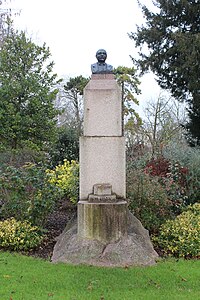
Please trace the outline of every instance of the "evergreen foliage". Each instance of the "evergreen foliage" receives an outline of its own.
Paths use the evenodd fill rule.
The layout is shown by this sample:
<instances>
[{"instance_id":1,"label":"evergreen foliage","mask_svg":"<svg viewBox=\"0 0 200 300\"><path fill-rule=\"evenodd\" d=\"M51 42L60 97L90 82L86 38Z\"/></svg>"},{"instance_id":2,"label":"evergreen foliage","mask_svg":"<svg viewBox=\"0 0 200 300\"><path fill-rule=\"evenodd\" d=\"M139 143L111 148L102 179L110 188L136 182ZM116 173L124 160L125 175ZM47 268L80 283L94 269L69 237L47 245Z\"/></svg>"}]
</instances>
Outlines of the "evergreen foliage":
<instances>
[{"instance_id":1,"label":"evergreen foliage","mask_svg":"<svg viewBox=\"0 0 200 300\"><path fill-rule=\"evenodd\" d=\"M163 249L166 253L171 254L177 257L196 258L200 256L200 203L196 203L192 206L188 206L187 210L180 214L177 218L173 220L169 220L161 226L160 230L160 234L155 240Z\"/></svg>"},{"instance_id":2,"label":"evergreen foliage","mask_svg":"<svg viewBox=\"0 0 200 300\"><path fill-rule=\"evenodd\" d=\"M195 141L198 145L200 142L200 133L199 129L200 111L199 105L200 101L200 69L199 65L200 57L200 4L199 0L182 0L178 1L170 0L154 0L154 4L156 8L155 12L150 11L145 5L141 5L142 12L146 20L146 24L136 28L138 32L130 34L130 38L134 40L137 47L146 49L142 46L147 45L149 51L141 50L139 54L141 59L135 60L140 67L143 73L151 69L158 77L158 82L161 87L165 89L169 89L173 96L181 101L186 100L189 104L189 123L187 127L191 135L193 145Z\"/></svg>"},{"instance_id":3,"label":"evergreen foliage","mask_svg":"<svg viewBox=\"0 0 200 300\"><path fill-rule=\"evenodd\" d=\"M53 62L49 62L50 52L46 45L40 46L35 45L29 38L28 39L23 31L19 33L12 31L5 40L0 52L0 115L0 139L1 145L14 149L23 148L24 146L39 147L40 150L54 138L57 111L54 107L54 102L57 92L55 87L57 83L56 74L52 74L53 68Z\"/></svg>"},{"instance_id":4,"label":"evergreen foliage","mask_svg":"<svg viewBox=\"0 0 200 300\"><path fill-rule=\"evenodd\" d=\"M140 82L138 77L136 73L136 69L134 67L130 68L123 66L119 66L115 69L114 70L114 74L116 79L118 83L121 87L122 93L123 117L123 118L127 118L125 120L126 125L126 129L132 129L132 131L135 126L135 123L140 124L141 124L141 120L138 114L134 109L134 105L139 105L139 101L137 100L136 95L139 95L141 92L139 88Z\"/></svg>"},{"instance_id":5,"label":"evergreen foliage","mask_svg":"<svg viewBox=\"0 0 200 300\"><path fill-rule=\"evenodd\" d=\"M70 126L65 125L67 126L63 126L58 129L58 135L56 140L53 146L50 150L51 165L54 167L58 164L63 163L64 159L66 159L69 161L75 160L78 161L79 159L79 137L78 133L77 128Z\"/></svg>"},{"instance_id":6,"label":"evergreen foliage","mask_svg":"<svg viewBox=\"0 0 200 300\"><path fill-rule=\"evenodd\" d=\"M18 221L13 218L8 219L3 221L0 221L0 247L7 250L16 251L28 251L38 246L41 242L43 238L41 232L41 230L36 226L32 226L31 222L25 221Z\"/></svg>"},{"instance_id":7,"label":"evergreen foliage","mask_svg":"<svg viewBox=\"0 0 200 300\"><path fill-rule=\"evenodd\" d=\"M26 220L30 221L33 225L40 226L44 226L49 214L51 213L54 208L56 203L60 198L61 194L59 189L54 185L49 182L50 178L46 171L46 167L41 165L36 165L31 163L27 163L26 165L17 168L13 166L6 166L0 170L0 219L6 219L14 217L18 222L18 220L22 221Z\"/></svg>"},{"instance_id":8,"label":"evergreen foliage","mask_svg":"<svg viewBox=\"0 0 200 300\"><path fill-rule=\"evenodd\" d=\"M70 162L65 159L64 160L63 164L60 164L56 166L54 170L46 170L46 172L49 177L49 183L56 188L56 187L60 189L60 194L61 192L62 197L66 197L70 199L71 202L75 204L78 200L79 188L79 164L75 161L73 160Z\"/></svg>"}]
</instances>

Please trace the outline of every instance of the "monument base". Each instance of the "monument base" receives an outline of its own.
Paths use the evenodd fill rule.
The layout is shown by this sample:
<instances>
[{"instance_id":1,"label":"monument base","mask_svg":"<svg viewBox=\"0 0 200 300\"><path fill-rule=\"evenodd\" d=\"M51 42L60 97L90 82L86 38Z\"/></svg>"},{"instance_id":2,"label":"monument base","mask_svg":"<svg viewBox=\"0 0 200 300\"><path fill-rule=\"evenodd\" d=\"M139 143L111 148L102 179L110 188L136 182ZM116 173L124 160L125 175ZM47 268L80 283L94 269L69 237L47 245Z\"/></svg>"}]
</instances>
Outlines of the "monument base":
<instances>
[{"instance_id":1,"label":"monument base","mask_svg":"<svg viewBox=\"0 0 200 300\"><path fill-rule=\"evenodd\" d=\"M148 231L142 226L141 222L128 211L127 212L127 235L120 237L117 241L106 243L95 239L95 240L80 237L77 233L77 219L69 222L64 231L58 238L53 252L52 261L54 263L61 262L78 265L83 264L98 266L116 267L131 266L147 266L155 264L158 257L158 255L153 248L152 244L149 237Z\"/></svg>"},{"instance_id":2,"label":"monument base","mask_svg":"<svg viewBox=\"0 0 200 300\"><path fill-rule=\"evenodd\" d=\"M87 201L78 201L78 237L83 238L97 240L104 243L114 242L122 237L127 236L127 202L123 200L115 200L115 202L111 199L112 202L108 202L112 196L101 196L108 201L99 202L95 199L92 198L93 202Z\"/></svg>"}]
</instances>

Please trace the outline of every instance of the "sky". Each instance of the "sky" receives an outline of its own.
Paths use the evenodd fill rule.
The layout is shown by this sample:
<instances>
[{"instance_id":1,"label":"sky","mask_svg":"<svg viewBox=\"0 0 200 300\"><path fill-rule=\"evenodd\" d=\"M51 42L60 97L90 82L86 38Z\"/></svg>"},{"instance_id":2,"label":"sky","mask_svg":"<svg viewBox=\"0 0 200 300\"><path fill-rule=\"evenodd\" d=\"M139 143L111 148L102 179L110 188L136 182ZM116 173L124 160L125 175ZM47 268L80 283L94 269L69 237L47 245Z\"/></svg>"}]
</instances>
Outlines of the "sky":
<instances>
[{"instance_id":1,"label":"sky","mask_svg":"<svg viewBox=\"0 0 200 300\"><path fill-rule=\"evenodd\" d=\"M14 26L19 29L26 30L31 39L38 44L42 44L45 42L50 49L55 66L54 71L61 77L72 77L82 75L88 78L91 74L90 65L96 61L95 53L98 49L103 48L107 51L108 56L106 62L116 67L120 65L132 67L132 61L130 57L138 58L138 49L136 49L133 41L128 37L128 33L136 31L136 24L141 25L144 21L141 11L136 0L103 0L99 1L93 0L13 0L8 5L16 12L20 11L20 15L14 18ZM147 74L141 80L141 86L142 94L138 97L140 102L140 109L143 104L152 99L157 99L160 91L153 74ZM151 0L140 0L147 5L151 6Z\"/></svg>"}]
</instances>

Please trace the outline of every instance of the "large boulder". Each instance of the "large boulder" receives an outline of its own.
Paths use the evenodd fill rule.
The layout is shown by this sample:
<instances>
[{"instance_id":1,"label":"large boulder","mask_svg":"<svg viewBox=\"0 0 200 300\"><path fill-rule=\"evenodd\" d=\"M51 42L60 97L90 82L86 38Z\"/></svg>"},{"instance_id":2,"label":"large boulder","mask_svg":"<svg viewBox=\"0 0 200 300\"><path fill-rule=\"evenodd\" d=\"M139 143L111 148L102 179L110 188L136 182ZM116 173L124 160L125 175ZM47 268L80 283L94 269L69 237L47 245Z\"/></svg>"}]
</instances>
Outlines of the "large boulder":
<instances>
[{"instance_id":1,"label":"large boulder","mask_svg":"<svg viewBox=\"0 0 200 300\"><path fill-rule=\"evenodd\" d=\"M106 244L100 241L81 238L77 235L77 219L71 220L67 225L63 233L57 238L57 242L54 248L52 259L53 263L61 262L73 264L77 265L82 264L113 267L126 266L147 266L155 264L158 255L153 248L148 231L143 227L141 223L132 213L128 212L128 235L120 238L118 241Z\"/></svg>"}]
</instances>

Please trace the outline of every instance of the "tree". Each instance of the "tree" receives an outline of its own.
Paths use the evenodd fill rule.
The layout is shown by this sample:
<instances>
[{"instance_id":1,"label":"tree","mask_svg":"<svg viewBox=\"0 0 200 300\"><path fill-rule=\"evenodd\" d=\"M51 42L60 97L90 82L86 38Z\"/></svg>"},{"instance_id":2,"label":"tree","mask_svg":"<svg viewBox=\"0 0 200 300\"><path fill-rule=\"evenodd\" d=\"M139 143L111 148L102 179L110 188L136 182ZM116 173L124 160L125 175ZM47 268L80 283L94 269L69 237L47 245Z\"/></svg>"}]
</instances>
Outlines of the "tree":
<instances>
[{"instance_id":1,"label":"tree","mask_svg":"<svg viewBox=\"0 0 200 300\"><path fill-rule=\"evenodd\" d=\"M75 119L75 125L78 131L78 135L80 135L82 130L82 125L83 119L81 115L82 114L81 112L83 104L83 92L86 85L89 81L89 79L84 77L81 75L73 78L69 78L68 82L64 85L64 94L65 96L72 105L74 113Z\"/></svg>"},{"instance_id":2,"label":"tree","mask_svg":"<svg viewBox=\"0 0 200 300\"><path fill-rule=\"evenodd\" d=\"M200 101L195 101L194 103L190 103L189 110L188 108L189 121L186 125L185 127L187 131L187 139L191 147L192 146L196 146L196 145L200 146Z\"/></svg>"},{"instance_id":3,"label":"tree","mask_svg":"<svg viewBox=\"0 0 200 300\"><path fill-rule=\"evenodd\" d=\"M147 141L151 146L151 151L152 157L162 154L163 147L167 145L170 141L175 140L179 140L183 139L183 128L182 124L184 124L186 120L184 110L185 112L183 105L180 105L175 99L167 98L161 94L156 101L152 101L148 103L145 109L145 117L141 126L141 130L146 137Z\"/></svg>"},{"instance_id":4,"label":"tree","mask_svg":"<svg viewBox=\"0 0 200 300\"><path fill-rule=\"evenodd\" d=\"M123 111L122 116L123 122L124 124L124 118L126 118L126 127L134 127L134 123L137 124L141 122L141 120L134 108L134 105L138 105L139 103L136 97L134 96L140 94L141 90L140 92L139 86L140 82L136 74L136 70L134 67L130 68L123 66L118 66L114 71L115 77L118 83L120 84L122 92L122 103Z\"/></svg>"},{"instance_id":5,"label":"tree","mask_svg":"<svg viewBox=\"0 0 200 300\"><path fill-rule=\"evenodd\" d=\"M31 40L27 38L24 32L19 33L12 31L4 41L0 54L0 125L0 144L13 149L22 148L25 146L37 146L42 149L54 138L57 111L54 107L54 102L57 92L55 87L57 83L56 74L52 74L53 68L53 62L50 61L50 52L46 45L40 46L35 45Z\"/></svg>"},{"instance_id":6,"label":"tree","mask_svg":"<svg viewBox=\"0 0 200 300\"><path fill-rule=\"evenodd\" d=\"M78 133L77 128L67 125L62 125L64 126L58 128L58 133L57 138L50 150L49 155L50 153L51 161L51 165L54 167L59 164L62 164L65 158L69 161L75 160L78 161L79 159L79 137Z\"/></svg>"},{"instance_id":7,"label":"tree","mask_svg":"<svg viewBox=\"0 0 200 300\"><path fill-rule=\"evenodd\" d=\"M59 163L62 163L64 159L71 160L79 160L79 137L82 133L83 117L83 92L85 87L89 80L81 75L76 77L67 79L65 84L63 81L60 86L56 101L56 106L63 112L58 117L58 127L59 127L57 139L54 144L50 152L51 160L54 166Z\"/></svg>"},{"instance_id":8,"label":"tree","mask_svg":"<svg viewBox=\"0 0 200 300\"><path fill-rule=\"evenodd\" d=\"M199 125L200 111L195 109L200 101L200 67L199 63L200 59L200 4L199 0L182 0L178 1L170 0L154 0L153 2L156 8L156 12L151 11L144 5L140 5L147 24L137 27L137 32L130 34L130 38L134 40L137 47L145 49L144 45L147 45L149 51L140 50L140 58L135 61L140 67L143 73L151 69L158 77L158 82L161 87L165 89L169 89L174 97L182 101L185 100L189 103L190 107L189 117L192 122L196 122L197 117ZM200 143L200 132L194 131L192 125L187 127ZM192 117L195 113L195 118Z\"/></svg>"},{"instance_id":9,"label":"tree","mask_svg":"<svg viewBox=\"0 0 200 300\"><path fill-rule=\"evenodd\" d=\"M2 8L3 3L5 3L8 1L6 0L1 0L0 3L0 48L2 44L4 39L9 33L12 28L11 24L12 24L11 20L11 16L12 12L11 9L6 8Z\"/></svg>"}]
</instances>

